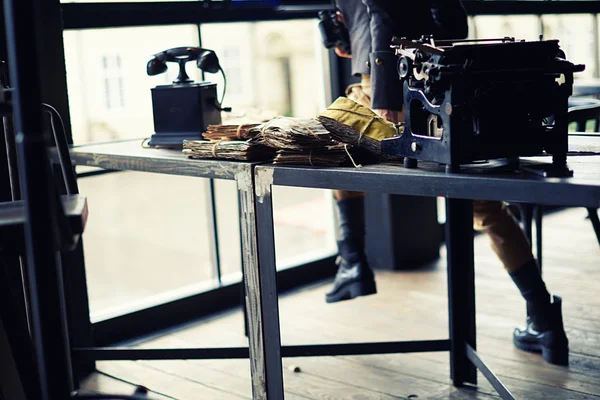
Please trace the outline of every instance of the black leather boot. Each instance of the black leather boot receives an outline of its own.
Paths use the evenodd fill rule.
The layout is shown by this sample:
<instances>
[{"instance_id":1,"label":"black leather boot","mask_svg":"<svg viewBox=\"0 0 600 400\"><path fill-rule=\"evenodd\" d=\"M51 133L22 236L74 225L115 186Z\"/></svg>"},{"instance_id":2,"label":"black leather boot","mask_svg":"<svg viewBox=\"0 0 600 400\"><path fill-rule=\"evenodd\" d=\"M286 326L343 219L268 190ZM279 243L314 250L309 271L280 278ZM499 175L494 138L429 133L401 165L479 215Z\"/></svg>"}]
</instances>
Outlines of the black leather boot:
<instances>
[{"instance_id":1,"label":"black leather boot","mask_svg":"<svg viewBox=\"0 0 600 400\"><path fill-rule=\"evenodd\" d=\"M338 269L332 289L326 295L326 303L331 303L376 293L376 289L373 272L367 262L364 248L365 244L364 197L353 197L337 201L337 214L339 226L337 233L338 257L336 261Z\"/></svg>"},{"instance_id":2,"label":"black leather boot","mask_svg":"<svg viewBox=\"0 0 600 400\"><path fill-rule=\"evenodd\" d=\"M360 261L350 264L346 262L343 258L338 256L336 262L338 269L332 289L326 295L326 302L331 303L345 300L349 300L361 296L371 295L377 293L376 286L374 279L374 275L371 269L365 261Z\"/></svg>"},{"instance_id":3,"label":"black leather boot","mask_svg":"<svg viewBox=\"0 0 600 400\"><path fill-rule=\"evenodd\" d=\"M568 365L569 352L568 341L564 328L561 309L562 299L558 296L553 296L553 303L545 302L527 302L527 307L528 315L526 327L523 329L516 328L513 335L513 341L516 347L522 350L532 352L541 352L543 359L552 364L563 365Z\"/></svg>"}]
</instances>

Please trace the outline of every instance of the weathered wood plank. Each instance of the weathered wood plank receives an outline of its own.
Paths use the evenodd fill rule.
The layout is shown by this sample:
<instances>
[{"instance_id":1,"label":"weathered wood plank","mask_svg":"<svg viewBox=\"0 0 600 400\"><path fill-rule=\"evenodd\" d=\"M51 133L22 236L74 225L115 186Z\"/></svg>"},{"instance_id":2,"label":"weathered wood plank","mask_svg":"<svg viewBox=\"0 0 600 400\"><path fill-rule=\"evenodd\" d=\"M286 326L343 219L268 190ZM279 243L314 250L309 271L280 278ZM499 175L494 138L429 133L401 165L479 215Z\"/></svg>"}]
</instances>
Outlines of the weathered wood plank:
<instances>
[{"instance_id":1,"label":"weathered wood plank","mask_svg":"<svg viewBox=\"0 0 600 400\"><path fill-rule=\"evenodd\" d=\"M216 399L244 399L245 397L228 393L220 389L216 389L176 375L165 373L165 372L134 361L106 361L97 363L97 367L98 371L114 376L118 377L134 384L138 384L144 386L153 391L159 392L178 399L201 399L205 398Z\"/></svg>"},{"instance_id":2,"label":"weathered wood plank","mask_svg":"<svg viewBox=\"0 0 600 400\"><path fill-rule=\"evenodd\" d=\"M566 368L545 363L539 355L520 351L512 344L512 329L525 321L524 303L514 285L493 254L485 236L478 236L475 241L477 250L476 267L478 339L478 352L483 359L517 397L525 399L600 399L600 301L595 294L595 283L600 277L600 267L594 268L593 262L578 263L568 257L559 256L573 251L571 237L583 253L577 255L588 261L600 253L593 235L576 233L582 228L586 228L589 221L572 217L577 210L570 210L545 217L545 230L552 232L558 226L568 226L559 234L545 234L545 245L552 248L545 261L544 273L549 286L563 296L565 321L571 345L570 366ZM391 340L442 339L448 337L445 263L443 259L425 270L377 273L378 295L330 305L324 304L324 294L330 285L317 285L280 298L282 341L284 345L297 344ZM292 358L283 360L286 399L391 398L446 399L498 399L497 394L480 374L477 390L455 389L450 385L448 353L424 353L417 354L379 355L346 357ZM155 374L161 374L165 380L175 376L191 387L207 385L223 397L247 398L250 390L250 364L245 360L204 360L195 361L149 362ZM248 343L243 334L243 317L240 311L223 314L154 340L143 343L142 347L243 346ZM170 387L163 382L156 388L167 389L161 393L185 399L177 385ZM292 373L291 366L298 366L302 372Z\"/></svg>"},{"instance_id":3,"label":"weathered wood plank","mask_svg":"<svg viewBox=\"0 0 600 400\"><path fill-rule=\"evenodd\" d=\"M245 305L248 323L248 339L250 355L250 364L253 399L258 400L266 399L267 393L265 378L267 371L267 361L265 355L265 333L264 324L262 319L263 309L261 290L258 255L258 244L256 235L257 227L253 169L248 166L245 170L238 174L236 180L240 204L241 235L242 249L242 264L244 280Z\"/></svg>"},{"instance_id":4,"label":"weathered wood plank","mask_svg":"<svg viewBox=\"0 0 600 400\"><path fill-rule=\"evenodd\" d=\"M225 179L234 179L237 173L243 170L249 163L243 162L216 160L198 160L190 159L179 150L169 149L146 148L142 147L142 139L85 145L72 147L70 153L74 165L99 167L105 169L139 171L178 175Z\"/></svg>"}]
</instances>

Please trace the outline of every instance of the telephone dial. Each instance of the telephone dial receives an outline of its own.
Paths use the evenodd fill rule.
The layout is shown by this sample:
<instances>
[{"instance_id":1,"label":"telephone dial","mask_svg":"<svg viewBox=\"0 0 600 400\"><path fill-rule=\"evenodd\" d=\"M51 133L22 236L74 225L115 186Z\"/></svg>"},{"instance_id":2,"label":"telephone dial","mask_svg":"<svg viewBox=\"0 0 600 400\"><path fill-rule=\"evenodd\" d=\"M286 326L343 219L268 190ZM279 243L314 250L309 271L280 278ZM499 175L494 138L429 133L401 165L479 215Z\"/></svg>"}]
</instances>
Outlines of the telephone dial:
<instances>
[{"instance_id":1,"label":"telephone dial","mask_svg":"<svg viewBox=\"0 0 600 400\"><path fill-rule=\"evenodd\" d=\"M182 147L183 140L202 140L202 134L209 125L221 125L221 111L230 111L230 108L222 108L225 91L225 87L220 101L217 100L217 84L210 82L194 82L188 75L186 71L186 64L193 61L199 69L208 73L221 73L226 83L226 77L215 52L208 49L193 47L177 47L154 54L147 64L146 69L149 76L160 75L168 70L167 62L177 63L179 67L179 73L175 81L168 85L159 85L151 89L155 131L148 144L149 146L170 147Z\"/></svg>"}]
</instances>

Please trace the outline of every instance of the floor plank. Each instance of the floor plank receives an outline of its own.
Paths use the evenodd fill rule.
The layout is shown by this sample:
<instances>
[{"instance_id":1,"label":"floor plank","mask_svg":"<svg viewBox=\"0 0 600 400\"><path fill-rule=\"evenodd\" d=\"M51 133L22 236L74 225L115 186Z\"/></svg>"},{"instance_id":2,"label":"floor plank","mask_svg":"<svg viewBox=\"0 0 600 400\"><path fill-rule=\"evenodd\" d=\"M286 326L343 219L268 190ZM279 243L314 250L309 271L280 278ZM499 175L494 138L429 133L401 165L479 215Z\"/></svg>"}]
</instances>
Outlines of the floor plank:
<instances>
[{"instance_id":1,"label":"floor plank","mask_svg":"<svg viewBox=\"0 0 600 400\"><path fill-rule=\"evenodd\" d=\"M131 383L119 378L100 372L96 372L85 379L81 384L83 390L80 392L99 394L127 394L131 395L135 392L137 385ZM173 397L166 396L156 392L150 392L149 395L152 399L161 400L173 399Z\"/></svg>"},{"instance_id":2,"label":"floor plank","mask_svg":"<svg viewBox=\"0 0 600 400\"><path fill-rule=\"evenodd\" d=\"M485 236L476 236L477 344L479 354L518 399L600 399L600 299L597 295L597 283L600 279L600 250L589 221L585 219L585 210L573 209L552 214L544 218L544 274L549 289L563 296L563 312L571 350L569 368L546 364L539 355L519 351L512 343L512 330L525 321L525 304L511 280L491 250ZM446 267L442 248L440 260L421 270L377 272L378 294L348 302L326 305L323 298L329 284L317 284L283 296L280 300L282 343L286 345L314 343L441 339L448 338ZM283 359L286 399L499 399L498 395L480 373L478 387L456 389L450 383L448 353L425 353L419 354L377 355L345 357L297 358ZM84 384L90 390L132 391L133 384L141 384L155 391L157 399L251 399L249 364L246 360L179 360L175 361L98 362L98 372ZM154 337L137 345L144 347L192 347L247 346L247 340L243 334L243 316L239 310L232 310Z\"/></svg>"}]
</instances>

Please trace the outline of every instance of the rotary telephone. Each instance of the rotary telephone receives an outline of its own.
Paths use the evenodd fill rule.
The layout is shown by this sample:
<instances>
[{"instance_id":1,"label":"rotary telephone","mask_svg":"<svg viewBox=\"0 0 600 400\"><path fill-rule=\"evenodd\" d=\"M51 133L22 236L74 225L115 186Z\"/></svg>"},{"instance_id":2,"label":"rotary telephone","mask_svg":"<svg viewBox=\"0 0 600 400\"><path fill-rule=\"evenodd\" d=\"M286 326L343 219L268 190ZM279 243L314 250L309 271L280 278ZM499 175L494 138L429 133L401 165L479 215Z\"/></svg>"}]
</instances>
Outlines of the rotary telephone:
<instances>
[{"instance_id":1,"label":"rotary telephone","mask_svg":"<svg viewBox=\"0 0 600 400\"><path fill-rule=\"evenodd\" d=\"M197 47L176 47L154 54L147 64L146 69L148 75L153 76L161 74L167 71L167 62L173 62L179 64L179 73L175 81L168 85L159 85L152 89L152 97L155 131L148 146L181 147L183 140L200 140L208 125L221 125L221 111L231 111L231 108L222 108L224 98L226 90L226 77L215 52L211 50ZM224 83L224 87L220 102L217 99L216 83L206 82L195 82L187 75L185 67L188 62L195 62L197 67L204 72L213 73L222 72Z\"/></svg>"}]
</instances>

